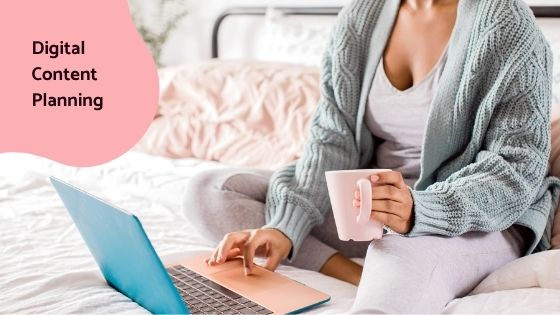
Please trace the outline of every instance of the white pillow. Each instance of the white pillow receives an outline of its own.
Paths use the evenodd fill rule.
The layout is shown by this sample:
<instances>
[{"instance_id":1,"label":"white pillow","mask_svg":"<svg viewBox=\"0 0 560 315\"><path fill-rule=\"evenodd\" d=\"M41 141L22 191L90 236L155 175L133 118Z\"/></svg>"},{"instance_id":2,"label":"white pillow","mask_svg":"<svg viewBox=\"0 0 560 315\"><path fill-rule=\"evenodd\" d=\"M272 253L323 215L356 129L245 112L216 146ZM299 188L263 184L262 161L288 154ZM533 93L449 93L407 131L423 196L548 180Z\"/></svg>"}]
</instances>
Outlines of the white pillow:
<instances>
[{"instance_id":1,"label":"white pillow","mask_svg":"<svg viewBox=\"0 0 560 315\"><path fill-rule=\"evenodd\" d=\"M271 10L267 15L265 25L258 36L259 40L256 49L255 57L260 60L269 61L300 64L310 66L320 66L322 57L334 19L328 19L321 23L305 23L301 20L285 17L279 11Z\"/></svg>"},{"instance_id":2,"label":"white pillow","mask_svg":"<svg viewBox=\"0 0 560 315\"><path fill-rule=\"evenodd\" d=\"M483 280L469 295L474 295L484 293L489 293L497 291L536 287L554 289L560 289L560 250L551 250L529 255L513 261L495 271Z\"/></svg>"}]
</instances>

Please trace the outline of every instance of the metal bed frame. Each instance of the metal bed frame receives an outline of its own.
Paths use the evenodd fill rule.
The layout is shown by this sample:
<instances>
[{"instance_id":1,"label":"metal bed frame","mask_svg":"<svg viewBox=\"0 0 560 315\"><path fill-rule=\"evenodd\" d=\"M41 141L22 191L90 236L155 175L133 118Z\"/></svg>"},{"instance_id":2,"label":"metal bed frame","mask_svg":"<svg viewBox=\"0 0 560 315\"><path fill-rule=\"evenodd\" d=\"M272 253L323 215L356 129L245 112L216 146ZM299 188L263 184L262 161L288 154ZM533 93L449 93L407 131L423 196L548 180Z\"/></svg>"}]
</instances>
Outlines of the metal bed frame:
<instances>
[{"instance_id":1,"label":"metal bed frame","mask_svg":"<svg viewBox=\"0 0 560 315\"><path fill-rule=\"evenodd\" d=\"M220 28L225 20L229 17L234 16L265 16L268 9L268 7L235 7L227 10L218 16L213 25L211 48L211 58L219 58L219 36ZM274 9L280 11L283 15L302 16L336 16L343 7L274 7ZM537 18L560 18L560 6L532 6L531 9Z\"/></svg>"}]
</instances>

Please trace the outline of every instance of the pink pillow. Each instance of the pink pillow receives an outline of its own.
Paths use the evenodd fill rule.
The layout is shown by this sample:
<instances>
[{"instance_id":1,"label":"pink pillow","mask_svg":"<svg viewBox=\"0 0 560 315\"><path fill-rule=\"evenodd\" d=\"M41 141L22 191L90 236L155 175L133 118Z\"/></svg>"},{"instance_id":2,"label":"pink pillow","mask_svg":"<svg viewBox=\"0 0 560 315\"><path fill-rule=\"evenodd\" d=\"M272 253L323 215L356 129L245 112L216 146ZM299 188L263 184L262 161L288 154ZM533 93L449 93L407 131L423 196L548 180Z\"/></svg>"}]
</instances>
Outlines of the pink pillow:
<instances>
[{"instance_id":1,"label":"pink pillow","mask_svg":"<svg viewBox=\"0 0 560 315\"><path fill-rule=\"evenodd\" d=\"M151 126L141 141L137 144L136 149L147 153L175 158L192 157L208 160L214 160L229 164L271 169L275 169L296 159L300 156L309 127L312 115L319 98L319 70L314 67L255 61L230 61L211 60L160 70L160 104L158 113Z\"/></svg>"}]
</instances>

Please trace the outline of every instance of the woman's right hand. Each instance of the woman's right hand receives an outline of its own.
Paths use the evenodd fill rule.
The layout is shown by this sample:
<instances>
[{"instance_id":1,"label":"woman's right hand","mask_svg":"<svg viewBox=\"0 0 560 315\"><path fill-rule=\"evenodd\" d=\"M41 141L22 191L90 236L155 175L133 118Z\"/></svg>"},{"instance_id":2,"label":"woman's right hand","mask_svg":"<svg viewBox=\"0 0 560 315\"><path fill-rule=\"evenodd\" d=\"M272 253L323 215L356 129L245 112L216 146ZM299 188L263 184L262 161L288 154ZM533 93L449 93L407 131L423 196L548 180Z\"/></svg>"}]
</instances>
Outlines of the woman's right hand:
<instances>
[{"instance_id":1,"label":"woman's right hand","mask_svg":"<svg viewBox=\"0 0 560 315\"><path fill-rule=\"evenodd\" d=\"M243 256L245 274L248 275L252 272L254 256L266 257L266 262L263 267L269 270L273 271L277 268L281 261L287 257L292 247L291 240L277 229L269 228L260 228L228 233L224 237L210 257L205 260L207 264L211 266L224 263L228 260L239 256Z\"/></svg>"}]
</instances>

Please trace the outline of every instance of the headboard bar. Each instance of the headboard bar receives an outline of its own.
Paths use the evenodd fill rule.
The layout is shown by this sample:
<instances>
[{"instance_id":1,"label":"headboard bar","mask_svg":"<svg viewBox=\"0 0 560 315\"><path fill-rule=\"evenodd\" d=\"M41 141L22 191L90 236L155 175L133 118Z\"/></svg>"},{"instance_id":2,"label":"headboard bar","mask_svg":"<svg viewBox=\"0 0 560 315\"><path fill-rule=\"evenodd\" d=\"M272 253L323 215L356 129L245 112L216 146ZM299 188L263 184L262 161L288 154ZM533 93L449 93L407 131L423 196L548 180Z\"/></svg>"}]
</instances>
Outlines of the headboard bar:
<instances>
[{"instance_id":1,"label":"headboard bar","mask_svg":"<svg viewBox=\"0 0 560 315\"><path fill-rule=\"evenodd\" d=\"M219 58L219 34L220 28L225 19L231 16L265 16L268 9L273 9L279 11L285 15L336 16L343 7L235 7L227 10L220 14L216 19L213 27L212 36L211 58ZM537 18L560 18L560 6L532 6L531 8Z\"/></svg>"},{"instance_id":2,"label":"headboard bar","mask_svg":"<svg viewBox=\"0 0 560 315\"><path fill-rule=\"evenodd\" d=\"M343 7L235 7L225 11L217 17L214 24L212 34L212 45L211 50L212 54L212 58L219 58L219 35L220 27L225 19L231 16L265 16L269 9L273 9L280 12L285 15L295 15L336 16Z\"/></svg>"},{"instance_id":3,"label":"headboard bar","mask_svg":"<svg viewBox=\"0 0 560 315\"><path fill-rule=\"evenodd\" d=\"M560 6L532 6L531 8L533 12L537 18L560 18Z\"/></svg>"}]
</instances>

